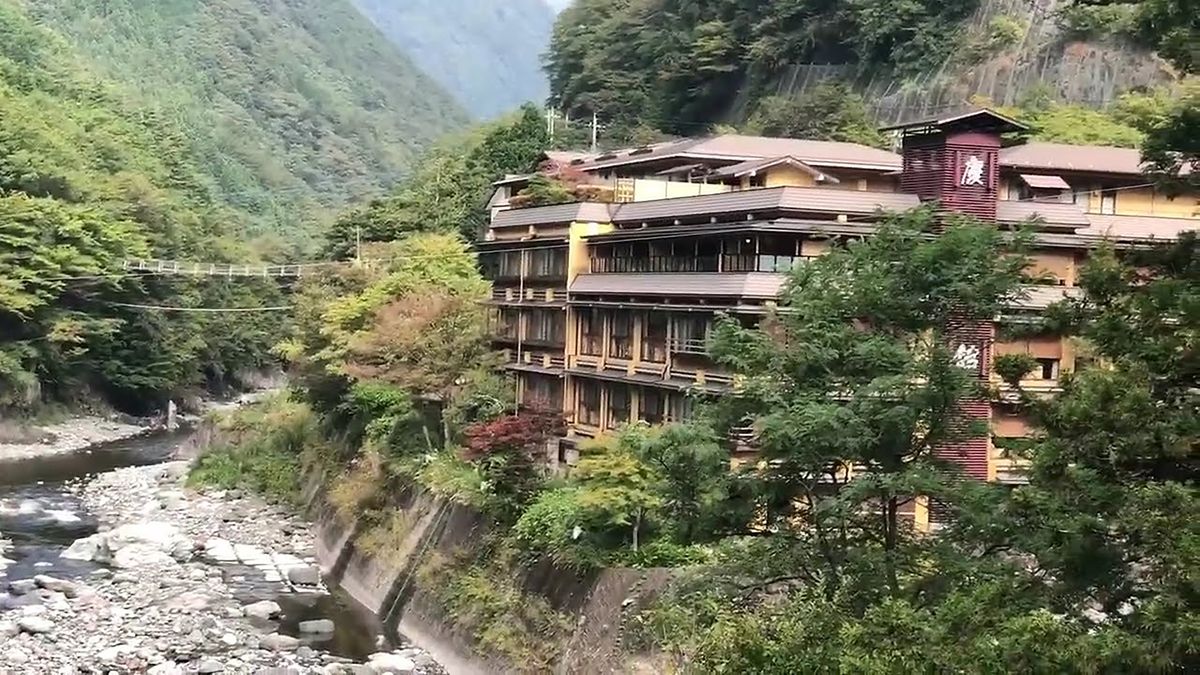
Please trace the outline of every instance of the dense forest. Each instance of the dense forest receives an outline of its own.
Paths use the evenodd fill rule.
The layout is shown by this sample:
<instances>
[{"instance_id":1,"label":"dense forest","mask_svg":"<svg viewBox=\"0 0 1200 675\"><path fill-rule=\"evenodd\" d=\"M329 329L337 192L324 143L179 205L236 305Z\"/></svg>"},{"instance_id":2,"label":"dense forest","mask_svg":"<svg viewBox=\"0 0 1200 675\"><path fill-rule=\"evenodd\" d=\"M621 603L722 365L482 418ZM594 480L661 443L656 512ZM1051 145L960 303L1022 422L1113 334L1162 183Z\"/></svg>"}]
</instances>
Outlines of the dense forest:
<instances>
[{"instance_id":1,"label":"dense forest","mask_svg":"<svg viewBox=\"0 0 1200 675\"><path fill-rule=\"evenodd\" d=\"M964 21L982 4L980 0L941 3L933 0L793 0L765 3L746 3L733 0L662 0L630 1L578 0L559 16L546 59L552 102L578 117L595 111L620 134L647 128L685 135L701 133L715 123L729 122L735 99L744 98L746 113L753 114L771 90L769 86L788 66L800 63L849 65L855 72L883 74L899 83L920 72L957 67L1022 42L1026 28L1021 22L1003 15L994 18L979 35L966 36ZM1192 69L1200 19L1180 0L1146 0L1142 2L1081 2L1063 2L1055 19L1069 36L1115 37L1157 49L1183 73Z\"/></svg>"},{"instance_id":2,"label":"dense forest","mask_svg":"<svg viewBox=\"0 0 1200 675\"><path fill-rule=\"evenodd\" d=\"M117 0L101 3L84 0L48 0L28 3L5 0L6 4L25 11L73 45L93 71L124 85L121 96L148 116L169 121L180 132L203 173L211 177L217 198L247 213L258 231L292 232L305 221L324 221L346 204L381 193L397 181L434 139L465 124L465 112L435 83L421 72L362 17L348 0L205 0Z\"/></svg>"},{"instance_id":3,"label":"dense forest","mask_svg":"<svg viewBox=\"0 0 1200 675\"><path fill-rule=\"evenodd\" d=\"M525 102L541 103L549 92L539 59L549 40L554 14L544 0L512 0L505 2L480 2L476 0L352 0L355 5L403 52L419 67L455 96L462 106L478 118L491 119L511 111Z\"/></svg>"},{"instance_id":4,"label":"dense forest","mask_svg":"<svg viewBox=\"0 0 1200 675\"><path fill-rule=\"evenodd\" d=\"M38 26L15 2L0 2L0 219L0 409L31 408L45 401L82 401L97 396L134 412L158 405L166 395L202 386L222 386L234 382L238 373L265 365L279 325L268 314L180 313L146 309L142 306L252 308L282 304L279 287L261 280L188 280L176 277L144 277L121 271L125 259L153 257L233 262L253 261L261 256L246 245L245 215L215 196L216 183L187 129L164 111L134 106L136 97L119 84L101 78L57 36Z\"/></svg>"}]
</instances>

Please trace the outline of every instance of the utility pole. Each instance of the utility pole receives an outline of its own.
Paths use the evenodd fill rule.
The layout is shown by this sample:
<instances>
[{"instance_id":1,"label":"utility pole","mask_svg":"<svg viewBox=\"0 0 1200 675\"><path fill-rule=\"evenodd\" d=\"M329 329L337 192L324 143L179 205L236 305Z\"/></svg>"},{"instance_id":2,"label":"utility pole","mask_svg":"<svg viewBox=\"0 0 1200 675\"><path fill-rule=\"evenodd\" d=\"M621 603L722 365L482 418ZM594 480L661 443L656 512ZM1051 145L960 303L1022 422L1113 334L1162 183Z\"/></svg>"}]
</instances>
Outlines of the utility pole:
<instances>
[{"instance_id":1,"label":"utility pole","mask_svg":"<svg viewBox=\"0 0 1200 675\"><path fill-rule=\"evenodd\" d=\"M355 260L356 266L360 266L362 262L361 226L356 224L356 247Z\"/></svg>"},{"instance_id":2,"label":"utility pole","mask_svg":"<svg viewBox=\"0 0 1200 675\"><path fill-rule=\"evenodd\" d=\"M553 140L554 134L554 109L548 106L547 105L546 110L547 133L550 139Z\"/></svg>"},{"instance_id":3,"label":"utility pole","mask_svg":"<svg viewBox=\"0 0 1200 675\"><path fill-rule=\"evenodd\" d=\"M593 111L591 127L591 152L596 152L598 143L598 117L597 112Z\"/></svg>"}]
</instances>

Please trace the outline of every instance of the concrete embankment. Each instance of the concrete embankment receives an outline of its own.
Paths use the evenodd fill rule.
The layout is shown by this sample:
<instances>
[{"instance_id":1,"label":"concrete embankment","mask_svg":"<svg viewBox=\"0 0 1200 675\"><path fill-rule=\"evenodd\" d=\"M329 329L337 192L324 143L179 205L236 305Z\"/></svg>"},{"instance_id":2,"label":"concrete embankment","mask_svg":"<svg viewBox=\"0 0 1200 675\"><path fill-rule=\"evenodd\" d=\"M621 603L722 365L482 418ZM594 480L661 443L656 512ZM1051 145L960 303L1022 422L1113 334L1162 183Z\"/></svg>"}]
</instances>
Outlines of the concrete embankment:
<instances>
[{"instance_id":1,"label":"concrete embankment","mask_svg":"<svg viewBox=\"0 0 1200 675\"><path fill-rule=\"evenodd\" d=\"M309 511L314 520L317 559L329 579L379 617L386 628L428 651L451 674L522 672L524 664L511 662L477 647L477 638L444 608L436 595L418 581L420 568L432 558L460 556L487 541L490 525L476 510L416 490L398 500L411 526L401 544L384 559L361 550L356 544L361 528L358 523L344 521L325 502L315 477L309 484ZM623 644L625 620L653 597L667 582L671 574L662 570L611 569L583 576L546 565L511 570L524 594L548 602L553 609L569 617L574 628L560 643L546 646L557 655L555 671L568 673L657 672L628 651Z\"/></svg>"}]
</instances>

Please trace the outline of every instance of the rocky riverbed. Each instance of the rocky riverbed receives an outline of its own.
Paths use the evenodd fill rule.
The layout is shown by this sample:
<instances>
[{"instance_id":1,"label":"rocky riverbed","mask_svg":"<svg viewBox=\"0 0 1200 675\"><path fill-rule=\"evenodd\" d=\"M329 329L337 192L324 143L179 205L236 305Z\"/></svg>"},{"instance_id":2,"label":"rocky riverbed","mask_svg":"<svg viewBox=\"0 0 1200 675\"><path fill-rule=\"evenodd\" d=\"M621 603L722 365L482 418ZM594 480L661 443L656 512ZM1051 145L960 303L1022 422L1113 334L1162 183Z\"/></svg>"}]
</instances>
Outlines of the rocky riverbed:
<instances>
[{"instance_id":1,"label":"rocky riverbed","mask_svg":"<svg viewBox=\"0 0 1200 675\"><path fill-rule=\"evenodd\" d=\"M307 524L286 511L235 491L198 492L183 488L185 462L119 469L65 486L100 523L100 531L76 541L63 554L75 573L46 572L0 577L0 673L345 673L400 673L437 674L443 671L426 653L414 647L389 648L371 635L359 635L377 650L355 660L330 652L330 636L338 627L331 616L320 615L328 591L312 559L313 543Z\"/></svg>"},{"instance_id":2,"label":"rocky riverbed","mask_svg":"<svg viewBox=\"0 0 1200 675\"><path fill-rule=\"evenodd\" d=\"M6 433L0 433L0 461L24 459L33 457L62 454L80 451L95 445L134 437L151 431L151 420L136 420L132 418L114 418L95 416L78 416L59 422L28 427L9 422L3 424Z\"/></svg>"}]
</instances>

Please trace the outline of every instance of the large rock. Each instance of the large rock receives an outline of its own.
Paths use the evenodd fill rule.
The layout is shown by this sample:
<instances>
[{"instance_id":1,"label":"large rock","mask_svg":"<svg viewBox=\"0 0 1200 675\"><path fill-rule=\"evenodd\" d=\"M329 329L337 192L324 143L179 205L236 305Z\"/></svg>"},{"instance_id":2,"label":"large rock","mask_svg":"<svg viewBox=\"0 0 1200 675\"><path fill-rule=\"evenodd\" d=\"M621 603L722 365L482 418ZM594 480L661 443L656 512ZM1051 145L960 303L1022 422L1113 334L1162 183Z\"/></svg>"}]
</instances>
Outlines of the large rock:
<instances>
[{"instance_id":1,"label":"large rock","mask_svg":"<svg viewBox=\"0 0 1200 675\"><path fill-rule=\"evenodd\" d=\"M134 543L123 546L115 552L111 561L113 566L126 569L147 566L162 566L174 564L175 560L169 552L158 549L151 545Z\"/></svg>"},{"instance_id":2,"label":"large rock","mask_svg":"<svg viewBox=\"0 0 1200 675\"><path fill-rule=\"evenodd\" d=\"M328 619L318 619L316 620L304 621L299 623L298 628L301 633L316 634L332 634L335 630L335 626L334 622Z\"/></svg>"},{"instance_id":3,"label":"large rock","mask_svg":"<svg viewBox=\"0 0 1200 675\"><path fill-rule=\"evenodd\" d=\"M170 662L164 662L153 667L148 670L146 675L183 675L185 671L177 664Z\"/></svg>"},{"instance_id":4,"label":"large rock","mask_svg":"<svg viewBox=\"0 0 1200 675\"><path fill-rule=\"evenodd\" d=\"M260 639L260 643L262 647L276 651L287 651L296 649L300 645L300 641L296 638L276 633L272 633Z\"/></svg>"},{"instance_id":5,"label":"large rock","mask_svg":"<svg viewBox=\"0 0 1200 675\"><path fill-rule=\"evenodd\" d=\"M0 594L0 611L4 611L32 606L41 605L43 601L40 596L33 593L29 593L21 596L14 596L6 594Z\"/></svg>"},{"instance_id":6,"label":"large rock","mask_svg":"<svg viewBox=\"0 0 1200 675\"><path fill-rule=\"evenodd\" d=\"M79 584L71 581L60 579L46 575L36 575L33 580L37 586L52 591L60 593L69 598L75 598L79 596L81 592L81 588Z\"/></svg>"},{"instance_id":7,"label":"large rock","mask_svg":"<svg viewBox=\"0 0 1200 675\"><path fill-rule=\"evenodd\" d=\"M222 663L213 659L205 659L200 662L197 669L197 673L204 675L210 675L223 672L225 669Z\"/></svg>"},{"instance_id":8,"label":"large rock","mask_svg":"<svg viewBox=\"0 0 1200 675\"><path fill-rule=\"evenodd\" d=\"M386 653L382 652L373 654L369 657L368 665L378 673L404 674L413 673L416 669L416 665L414 661L408 657L393 653Z\"/></svg>"},{"instance_id":9,"label":"large rock","mask_svg":"<svg viewBox=\"0 0 1200 675\"><path fill-rule=\"evenodd\" d=\"M126 564L117 566L138 566L139 558L151 558L160 562L163 556L150 556L144 552L154 550L179 560L185 560L191 556L192 542L180 532L176 526L161 522L142 522L123 525L107 532L97 533L75 541L60 557L70 559L115 564L122 550L136 546L138 553L129 553L122 558Z\"/></svg>"},{"instance_id":10,"label":"large rock","mask_svg":"<svg viewBox=\"0 0 1200 675\"><path fill-rule=\"evenodd\" d=\"M267 600L256 602L244 606L243 609L245 616L264 620L277 618L281 613L281 608L277 603Z\"/></svg>"},{"instance_id":11,"label":"large rock","mask_svg":"<svg viewBox=\"0 0 1200 675\"><path fill-rule=\"evenodd\" d=\"M294 584L310 586L317 586L320 582L320 570L315 567L307 566L288 569L287 574L288 580Z\"/></svg>"},{"instance_id":12,"label":"large rock","mask_svg":"<svg viewBox=\"0 0 1200 675\"><path fill-rule=\"evenodd\" d=\"M17 625L21 631L32 634L38 634L47 633L53 630L55 625L53 621L40 616L24 616L17 620Z\"/></svg>"},{"instance_id":13,"label":"large rock","mask_svg":"<svg viewBox=\"0 0 1200 675\"><path fill-rule=\"evenodd\" d=\"M6 621L0 621L0 639L6 639L17 635L21 630L15 622L4 620Z\"/></svg>"},{"instance_id":14,"label":"large rock","mask_svg":"<svg viewBox=\"0 0 1200 675\"><path fill-rule=\"evenodd\" d=\"M107 547L105 536L101 532L75 541L60 555L61 558L84 561L105 563L111 559L111 553Z\"/></svg>"},{"instance_id":15,"label":"large rock","mask_svg":"<svg viewBox=\"0 0 1200 675\"><path fill-rule=\"evenodd\" d=\"M38 586L37 582L32 579L20 579L9 582L9 590L14 595L24 595L33 592Z\"/></svg>"}]
</instances>

